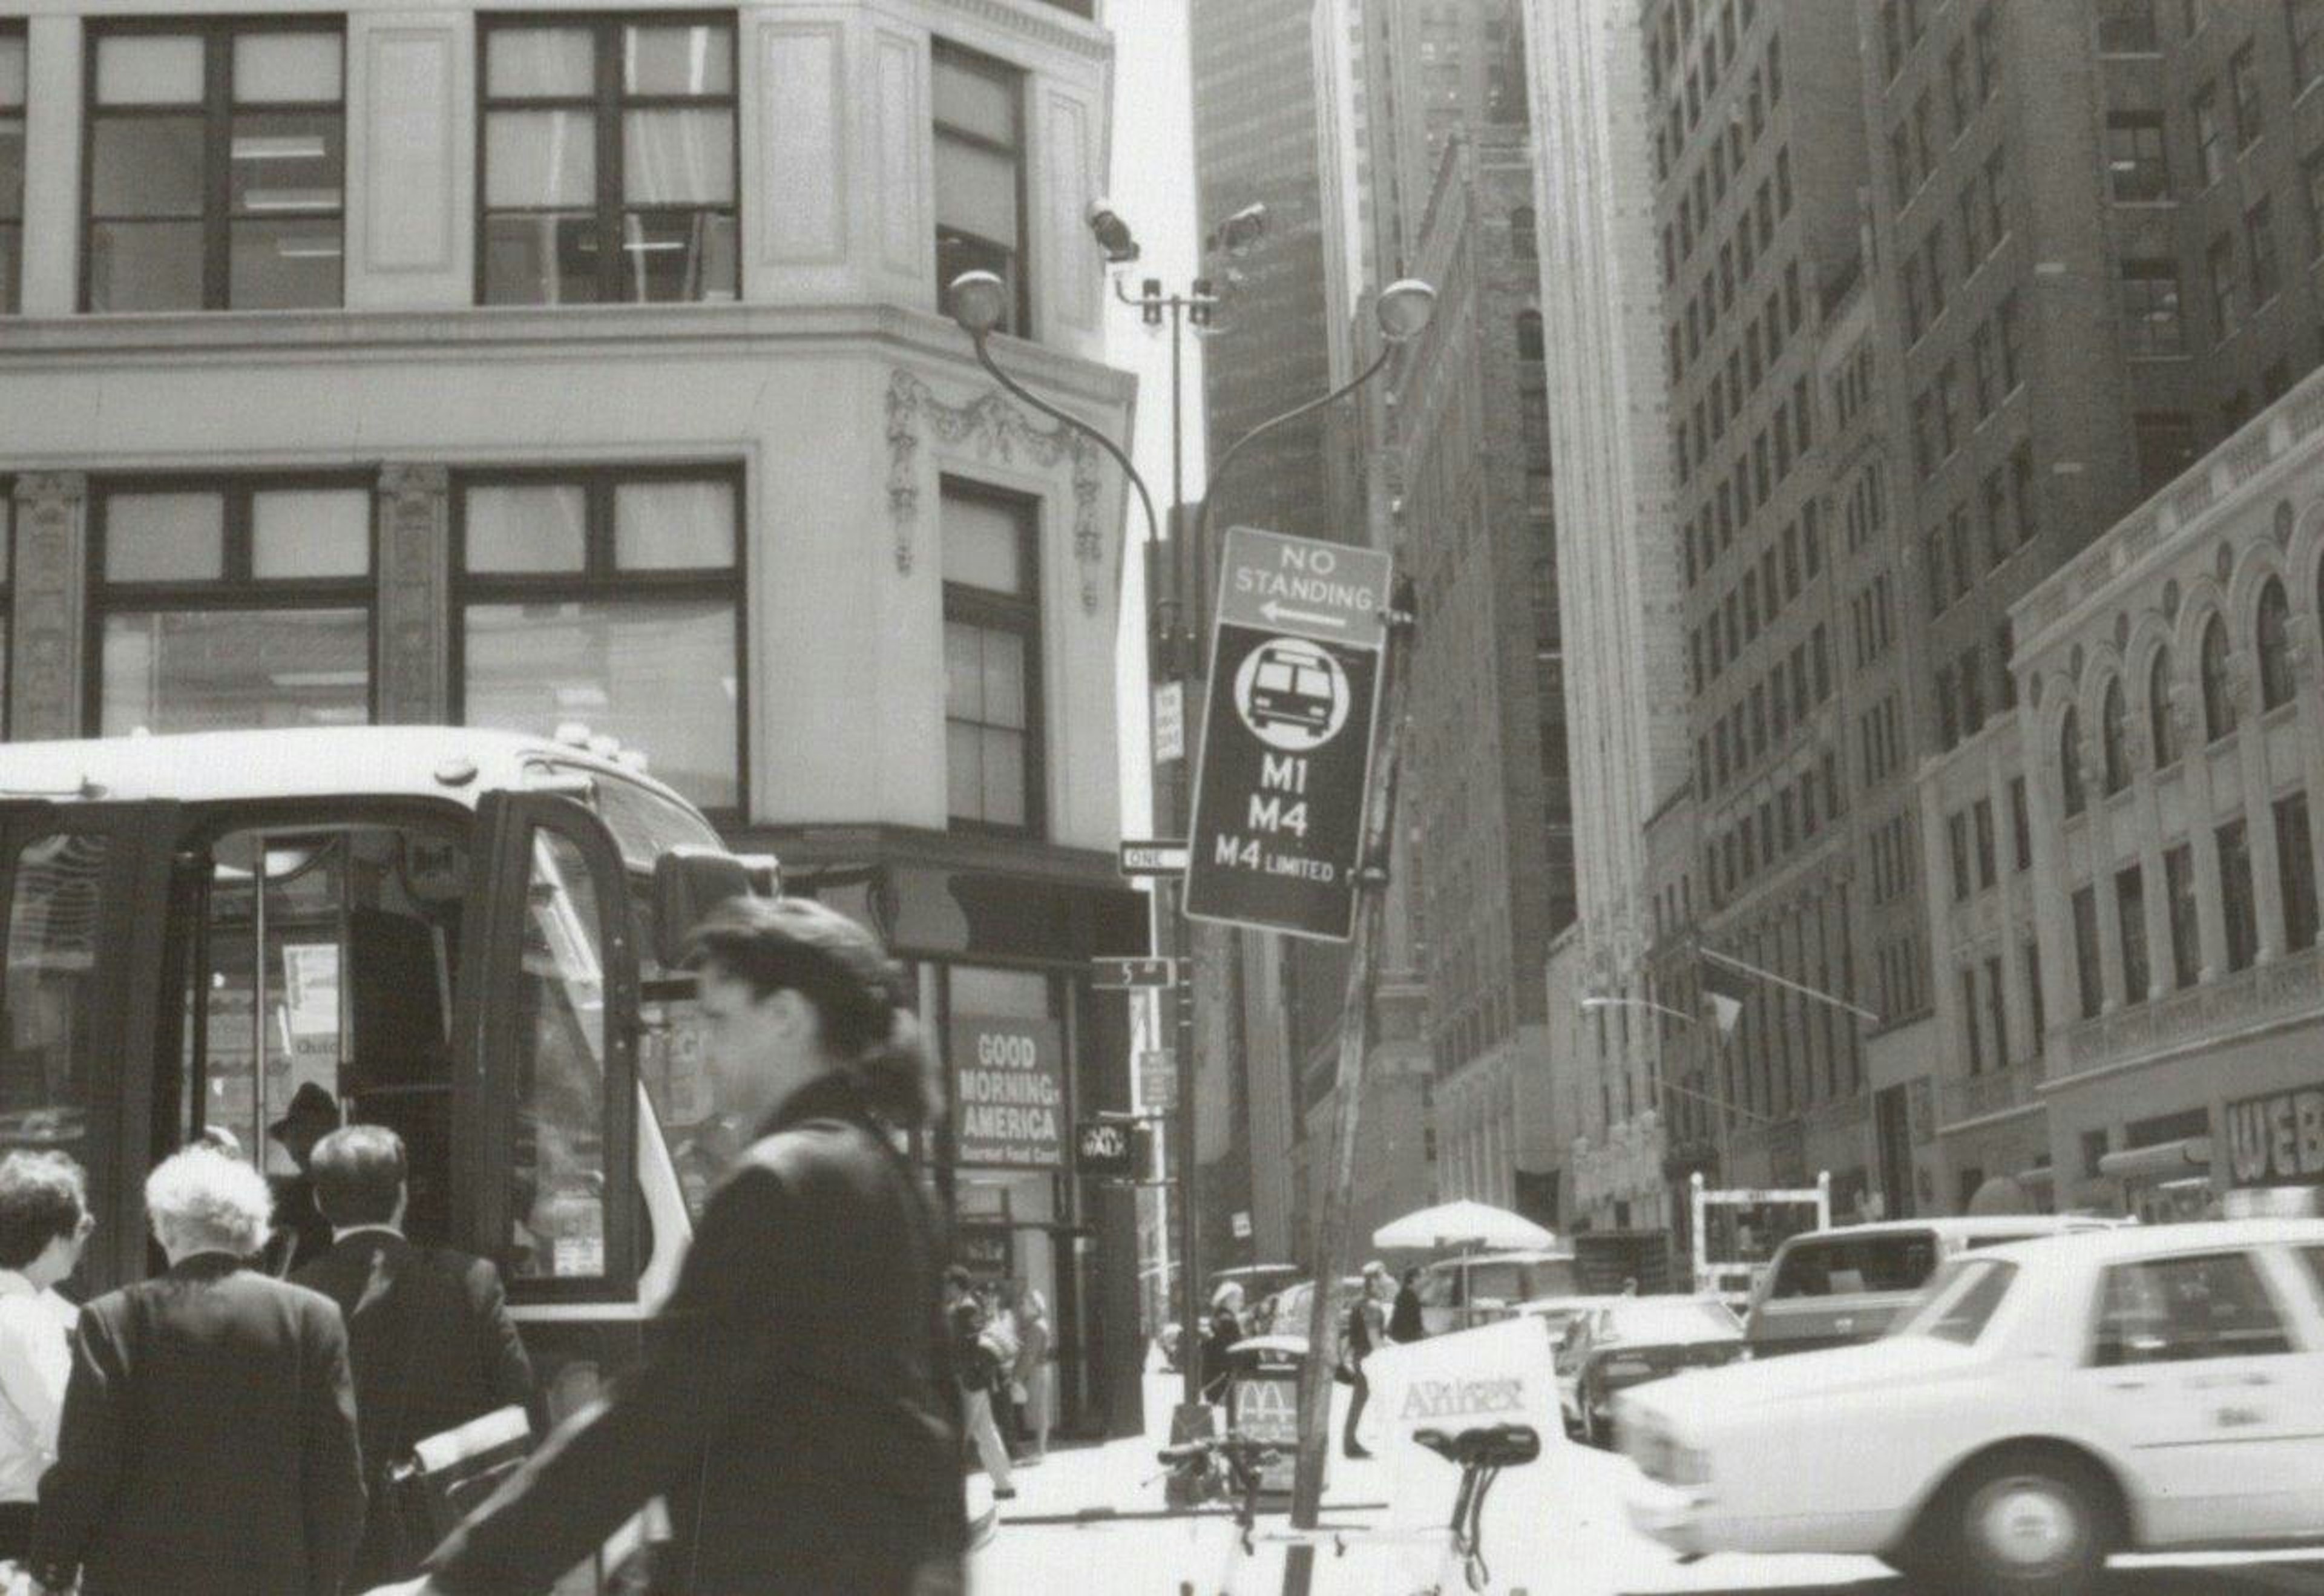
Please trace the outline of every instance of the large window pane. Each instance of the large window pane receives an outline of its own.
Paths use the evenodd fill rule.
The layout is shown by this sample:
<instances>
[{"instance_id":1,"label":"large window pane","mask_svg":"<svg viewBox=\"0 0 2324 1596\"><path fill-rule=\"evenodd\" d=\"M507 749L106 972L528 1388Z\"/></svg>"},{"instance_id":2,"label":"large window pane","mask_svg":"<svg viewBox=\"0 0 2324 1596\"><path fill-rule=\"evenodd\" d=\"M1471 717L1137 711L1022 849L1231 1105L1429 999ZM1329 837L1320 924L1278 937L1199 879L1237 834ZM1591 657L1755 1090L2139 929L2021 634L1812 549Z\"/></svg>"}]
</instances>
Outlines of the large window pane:
<instances>
[{"instance_id":1,"label":"large window pane","mask_svg":"<svg viewBox=\"0 0 2324 1596\"><path fill-rule=\"evenodd\" d=\"M128 311L200 309L203 299L202 227L198 222L94 223L90 228L89 307L94 311Z\"/></svg>"},{"instance_id":2,"label":"large window pane","mask_svg":"<svg viewBox=\"0 0 2324 1596\"><path fill-rule=\"evenodd\" d=\"M733 89L732 34L725 29L714 27L631 27L624 29L623 85L628 93L645 96L729 95Z\"/></svg>"},{"instance_id":3,"label":"large window pane","mask_svg":"<svg viewBox=\"0 0 2324 1596\"><path fill-rule=\"evenodd\" d=\"M739 801L736 614L730 601L481 604L466 607L465 631L465 721L469 724L549 733L563 724L578 721L647 755L650 773L706 807L732 807Z\"/></svg>"},{"instance_id":4,"label":"large window pane","mask_svg":"<svg viewBox=\"0 0 2324 1596\"><path fill-rule=\"evenodd\" d=\"M105 501L105 577L110 582L210 580L224 577L224 498L214 493L120 494L109 494Z\"/></svg>"},{"instance_id":5,"label":"large window pane","mask_svg":"<svg viewBox=\"0 0 2324 1596\"><path fill-rule=\"evenodd\" d=\"M643 302L703 301L731 302L739 291L739 252L733 216L708 211L630 214L623 218L623 272L626 298Z\"/></svg>"},{"instance_id":6,"label":"large window pane","mask_svg":"<svg viewBox=\"0 0 2324 1596\"><path fill-rule=\"evenodd\" d=\"M16 855L7 927L5 1053L0 1056L0 1146L60 1147L83 1158L92 1073L115 1062L91 1058L92 1003L98 990L97 946L109 840L99 835L48 835L32 840Z\"/></svg>"},{"instance_id":7,"label":"large window pane","mask_svg":"<svg viewBox=\"0 0 2324 1596\"><path fill-rule=\"evenodd\" d=\"M598 300L598 227L594 211L495 216L485 218L485 300L487 303L567 304L590 303Z\"/></svg>"},{"instance_id":8,"label":"large window pane","mask_svg":"<svg viewBox=\"0 0 2324 1596\"><path fill-rule=\"evenodd\" d=\"M466 493L466 569L475 573L579 572L585 566L586 503L585 489L576 484L477 486Z\"/></svg>"},{"instance_id":9,"label":"large window pane","mask_svg":"<svg viewBox=\"0 0 2324 1596\"><path fill-rule=\"evenodd\" d=\"M229 176L232 208L236 215L333 214L340 210L343 201L344 160L341 117L336 113L275 113L238 115L235 119L230 149Z\"/></svg>"},{"instance_id":10,"label":"large window pane","mask_svg":"<svg viewBox=\"0 0 2324 1596\"><path fill-rule=\"evenodd\" d=\"M1011 595L1022 593L1022 540L1019 513L1009 506L961 495L949 495L944 499L942 537L943 580Z\"/></svg>"},{"instance_id":11,"label":"large window pane","mask_svg":"<svg viewBox=\"0 0 2324 1596\"><path fill-rule=\"evenodd\" d=\"M253 498L253 575L260 579L361 577L371 567L371 495L360 489L339 490L277 490L256 493Z\"/></svg>"},{"instance_id":12,"label":"large window pane","mask_svg":"<svg viewBox=\"0 0 2324 1596\"><path fill-rule=\"evenodd\" d=\"M722 205L732 202L734 190L734 139L733 113L724 110L660 109L630 112L623 116L624 163L624 198L632 206Z\"/></svg>"},{"instance_id":13,"label":"large window pane","mask_svg":"<svg viewBox=\"0 0 2324 1596\"><path fill-rule=\"evenodd\" d=\"M233 93L235 104L336 103L342 99L341 39L336 32L303 31L288 32L244 34L235 39Z\"/></svg>"},{"instance_id":14,"label":"large window pane","mask_svg":"<svg viewBox=\"0 0 2324 1596\"><path fill-rule=\"evenodd\" d=\"M1016 143L1016 85L992 71L981 70L954 55L939 52L934 65L934 119L947 127L1006 145Z\"/></svg>"},{"instance_id":15,"label":"large window pane","mask_svg":"<svg viewBox=\"0 0 2324 1596\"><path fill-rule=\"evenodd\" d=\"M586 97L594 91L595 57L592 33L586 27L495 29L488 36L486 94L494 98Z\"/></svg>"},{"instance_id":16,"label":"large window pane","mask_svg":"<svg viewBox=\"0 0 2324 1596\"><path fill-rule=\"evenodd\" d=\"M595 203L595 150L594 119L585 111L549 110L493 113L486 121L486 205L491 208L587 208Z\"/></svg>"},{"instance_id":17,"label":"large window pane","mask_svg":"<svg viewBox=\"0 0 2324 1596\"><path fill-rule=\"evenodd\" d=\"M321 221L238 220L230 225L228 302L235 309L278 309L337 306L342 298L342 247L337 217Z\"/></svg>"},{"instance_id":18,"label":"large window pane","mask_svg":"<svg viewBox=\"0 0 2324 1596\"><path fill-rule=\"evenodd\" d=\"M97 100L100 106L199 104L204 91L204 41L198 35L121 35L98 40Z\"/></svg>"},{"instance_id":19,"label":"large window pane","mask_svg":"<svg viewBox=\"0 0 2324 1596\"><path fill-rule=\"evenodd\" d=\"M0 106L20 108L26 103L27 74L27 42L22 34L0 37Z\"/></svg>"},{"instance_id":20,"label":"large window pane","mask_svg":"<svg viewBox=\"0 0 2324 1596\"><path fill-rule=\"evenodd\" d=\"M616 567L624 569L729 568L734 564L734 491L727 482L631 482L617 485L614 495L614 548Z\"/></svg>"},{"instance_id":21,"label":"large window pane","mask_svg":"<svg viewBox=\"0 0 2324 1596\"><path fill-rule=\"evenodd\" d=\"M609 1149L604 1132L607 1017L601 952L602 919L595 881L578 850L563 836L536 833L519 990L513 1001L519 1029L518 1133L512 1162L508 1265L518 1279L589 1278L605 1272L604 1195Z\"/></svg>"},{"instance_id":22,"label":"large window pane","mask_svg":"<svg viewBox=\"0 0 2324 1596\"><path fill-rule=\"evenodd\" d=\"M100 734L117 736L141 727L157 733L224 729L360 724L369 720L369 620L362 609L199 611L109 614L105 619L101 659Z\"/></svg>"},{"instance_id":23,"label":"large window pane","mask_svg":"<svg viewBox=\"0 0 2324 1596\"><path fill-rule=\"evenodd\" d=\"M959 229L994 242L1010 243L1019 237L1017 167L1012 157L956 142L939 140L935 148L937 218L939 226Z\"/></svg>"},{"instance_id":24,"label":"large window pane","mask_svg":"<svg viewBox=\"0 0 2324 1596\"><path fill-rule=\"evenodd\" d=\"M204 130L198 116L106 117L95 125L91 143L90 215L99 217L198 217L203 210Z\"/></svg>"}]
</instances>

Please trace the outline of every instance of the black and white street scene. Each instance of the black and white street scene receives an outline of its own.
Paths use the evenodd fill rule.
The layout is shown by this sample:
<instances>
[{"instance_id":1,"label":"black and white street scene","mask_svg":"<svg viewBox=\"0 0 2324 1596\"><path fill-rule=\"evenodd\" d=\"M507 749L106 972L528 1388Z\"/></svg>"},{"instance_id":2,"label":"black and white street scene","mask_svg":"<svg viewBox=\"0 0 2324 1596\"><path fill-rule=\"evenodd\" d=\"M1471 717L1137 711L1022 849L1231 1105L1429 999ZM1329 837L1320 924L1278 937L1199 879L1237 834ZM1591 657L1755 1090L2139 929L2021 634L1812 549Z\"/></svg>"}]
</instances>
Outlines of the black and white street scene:
<instances>
[{"instance_id":1,"label":"black and white street scene","mask_svg":"<svg viewBox=\"0 0 2324 1596\"><path fill-rule=\"evenodd\" d=\"M0 0L0 1596L2324 1596L2324 0Z\"/></svg>"}]
</instances>

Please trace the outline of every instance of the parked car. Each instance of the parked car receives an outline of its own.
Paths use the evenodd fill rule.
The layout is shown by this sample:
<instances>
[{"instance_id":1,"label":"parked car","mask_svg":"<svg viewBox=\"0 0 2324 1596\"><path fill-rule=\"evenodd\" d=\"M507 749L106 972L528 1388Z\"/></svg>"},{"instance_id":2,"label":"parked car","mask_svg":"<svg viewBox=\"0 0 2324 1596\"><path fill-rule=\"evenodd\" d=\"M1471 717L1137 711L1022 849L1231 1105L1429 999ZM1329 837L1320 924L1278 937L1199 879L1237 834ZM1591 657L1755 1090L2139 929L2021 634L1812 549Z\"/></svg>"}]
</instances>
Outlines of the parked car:
<instances>
[{"instance_id":1,"label":"parked car","mask_svg":"<svg viewBox=\"0 0 2324 1596\"><path fill-rule=\"evenodd\" d=\"M1615 1405L1617 1431L1639 1471L1631 1488L1630 1518L1644 1532L1681 1553L1873 1554L1932 1589L1994 1596L2083 1596L2111 1553L2315 1542L2324 1536L2324 1448L2314 1440L2324 1403L2324 1220L2255 1220L2091 1232L1964 1252L1943 1265L1923 1304L1888 1338L1870 1344L1693 1374L1622 1394Z\"/></svg>"},{"instance_id":2,"label":"parked car","mask_svg":"<svg viewBox=\"0 0 2324 1596\"><path fill-rule=\"evenodd\" d=\"M1541 1323L1551 1347L1554 1350L1562 1343L1569 1326L1578 1318L1595 1309L1620 1300L1617 1297L1600 1296L1566 1296L1544 1297L1518 1304L1513 1311L1517 1316L1534 1319Z\"/></svg>"},{"instance_id":3,"label":"parked car","mask_svg":"<svg viewBox=\"0 0 2324 1596\"><path fill-rule=\"evenodd\" d=\"M1740 1325L1731 1312L1716 1299L1670 1296L1606 1299L1572 1319L1557 1348L1554 1367L1568 1430L1593 1446L1611 1444L1610 1405L1616 1392L1687 1370L1719 1366L1747 1356Z\"/></svg>"},{"instance_id":4,"label":"parked car","mask_svg":"<svg viewBox=\"0 0 2324 1596\"><path fill-rule=\"evenodd\" d=\"M1518 1304L1544 1297L1581 1295L1582 1287L1574 1255L1565 1250L1526 1250L1473 1254L1439 1259L1425 1266L1417 1287L1425 1333L1432 1336L1508 1318Z\"/></svg>"},{"instance_id":5,"label":"parked car","mask_svg":"<svg viewBox=\"0 0 2324 1596\"><path fill-rule=\"evenodd\" d=\"M1780 1246L1752 1295L1744 1330L1755 1359L1858 1343L1877 1339L1919 1296L1941 1262L1968 1251L2047 1235L2120 1226L2122 1221L2085 1216L2034 1214L1878 1222L1814 1231L1792 1237Z\"/></svg>"}]
</instances>

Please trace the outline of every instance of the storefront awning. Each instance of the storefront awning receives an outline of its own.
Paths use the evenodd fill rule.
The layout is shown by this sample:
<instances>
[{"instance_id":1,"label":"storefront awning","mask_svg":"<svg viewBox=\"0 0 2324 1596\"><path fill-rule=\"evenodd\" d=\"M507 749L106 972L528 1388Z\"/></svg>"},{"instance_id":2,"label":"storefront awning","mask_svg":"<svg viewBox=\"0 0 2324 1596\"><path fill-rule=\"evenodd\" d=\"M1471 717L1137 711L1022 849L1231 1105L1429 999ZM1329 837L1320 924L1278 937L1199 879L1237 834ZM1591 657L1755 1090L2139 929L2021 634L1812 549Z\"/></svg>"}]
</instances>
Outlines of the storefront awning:
<instances>
[{"instance_id":1,"label":"storefront awning","mask_svg":"<svg viewBox=\"0 0 2324 1596\"><path fill-rule=\"evenodd\" d=\"M2104 1176L2125 1180L2162 1180L2209 1172L2211 1162L2211 1141L2209 1136L2197 1136L2143 1148L2121 1149L2103 1155L2098 1161L2098 1172Z\"/></svg>"}]
</instances>

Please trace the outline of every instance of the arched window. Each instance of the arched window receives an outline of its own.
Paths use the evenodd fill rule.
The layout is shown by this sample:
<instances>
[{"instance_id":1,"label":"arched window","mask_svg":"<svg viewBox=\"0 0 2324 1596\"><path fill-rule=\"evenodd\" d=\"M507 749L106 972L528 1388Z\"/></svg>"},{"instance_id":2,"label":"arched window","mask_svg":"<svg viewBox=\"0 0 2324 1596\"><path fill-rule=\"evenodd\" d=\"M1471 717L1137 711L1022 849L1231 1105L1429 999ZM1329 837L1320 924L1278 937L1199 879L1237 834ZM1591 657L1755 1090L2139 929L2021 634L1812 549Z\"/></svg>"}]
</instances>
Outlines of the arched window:
<instances>
[{"instance_id":1,"label":"arched window","mask_svg":"<svg viewBox=\"0 0 2324 1596\"><path fill-rule=\"evenodd\" d=\"M2078 712L2070 707L2066 712L2061 732L2059 754L2065 816L2070 817L2081 814L2087 805L2081 772Z\"/></svg>"},{"instance_id":2,"label":"arched window","mask_svg":"<svg viewBox=\"0 0 2324 1596\"><path fill-rule=\"evenodd\" d=\"M1544 359L1544 327L1542 316L1537 311L1526 310L1518 314L1516 324L1517 356L1522 360L1537 362Z\"/></svg>"},{"instance_id":3,"label":"arched window","mask_svg":"<svg viewBox=\"0 0 2324 1596\"><path fill-rule=\"evenodd\" d=\"M2171 704L2172 674L2169 649L2159 650L2151 666L2148 684L2150 728L2155 770L2163 771L2177 762L2179 756Z\"/></svg>"},{"instance_id":4,"label":"arched window","mask_svg":"<svg viewBox=\"0 0 2324 1596\"><path fill-rule=\"evenodd\" d=\"M2105 793L2109 797L2123 790L2128 784L2130 777L2127 745L2126 703L2120 678L2109 682L2103 702L2102 743Z\"/></svg>"},{"instance_id":5,"label":"arched window","mask_svg":"<svg viewBox=\"0 0 2324 1596\"><path fill-rule=\"evenodd\" d=\"M2263 589L2257 607L2256 637L2263 710L2271 710L2292 700L2294 687L2290 649L2288 601L2281 583L2271 578Z\"/></svg>"},{"instance_id":6,"label":"arched window","mask_svg":"<svg viewBox=\"0 0 2324 1596\"><path fill-rule=\"evenodd\" d=\"M2222 619L2215 614L2208 623L2201 641L2200 664L2200 682L2207 741L2214 743L2236 732L2235 710L2228 688L2229 669L2227 632Z\"/></svg>"},{"instance_id":7,"label":"arched window","mask_svg":"<svg viewBox=\"0 0 2324 1596\"><path fill-rule=\"evenodd\" d=\"M1531 207L1517 207L1510 211L1509 216L1512 251L1517 258L1529 260L1536 258L1536 214Z\"/></svg>"}]
</instances>

